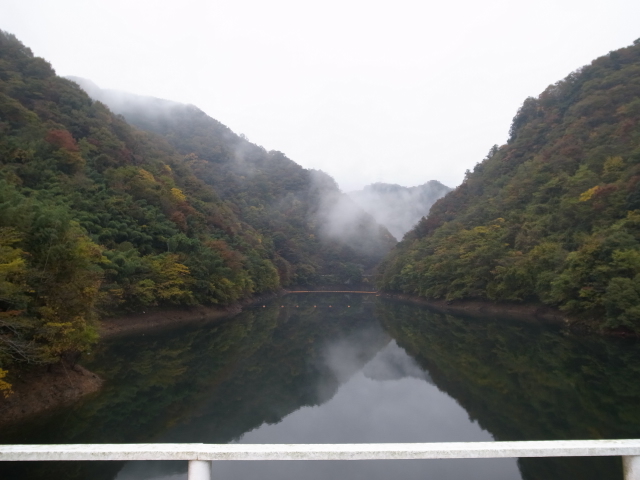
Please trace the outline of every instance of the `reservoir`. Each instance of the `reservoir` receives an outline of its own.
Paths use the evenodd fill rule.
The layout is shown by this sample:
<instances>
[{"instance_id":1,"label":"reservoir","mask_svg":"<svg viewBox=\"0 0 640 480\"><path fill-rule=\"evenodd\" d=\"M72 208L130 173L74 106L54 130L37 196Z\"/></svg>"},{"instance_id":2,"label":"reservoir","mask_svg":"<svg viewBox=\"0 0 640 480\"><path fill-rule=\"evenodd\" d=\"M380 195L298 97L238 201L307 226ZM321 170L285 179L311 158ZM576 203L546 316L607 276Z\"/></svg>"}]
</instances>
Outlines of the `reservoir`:
<instances>
[{"instance_id":1,"label":"reservoir","mask_svg":"<svg viewBox=\"0 0 640 480\"><path fill-rule=\"evenodd\" d=\"M640 438L640 343L633 339L610 338L565 331L561 326L492 317L468 318L433 312L425 307L364 294L295 293L253 306L224 321L207 321L111 339L102 343L81 363L106 380L102 391L66 409L50 413L0 431L0 443L338 443L433 442L627 438ZM361 461L215 462L212 478L228 480L275 479L462 479L499 480L622 479L620 458L602 458ZM0 479L186 480L187 462L0 462Z\"/></svg>"}]
</instances>

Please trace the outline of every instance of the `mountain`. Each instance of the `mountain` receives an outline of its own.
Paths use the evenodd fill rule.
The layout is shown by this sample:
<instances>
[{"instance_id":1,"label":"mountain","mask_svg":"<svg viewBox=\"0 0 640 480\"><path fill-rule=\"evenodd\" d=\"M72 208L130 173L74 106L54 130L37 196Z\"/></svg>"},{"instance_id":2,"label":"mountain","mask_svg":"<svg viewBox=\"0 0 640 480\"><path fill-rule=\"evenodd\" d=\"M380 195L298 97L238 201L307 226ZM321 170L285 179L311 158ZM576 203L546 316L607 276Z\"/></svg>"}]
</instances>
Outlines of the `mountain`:
<instances>
[{"instance_id":1,"label":"mountain","mask_svg":"<svg viewBox=\"0 0 640 480\"><path fill-rule=\"evenodd\" d=\"M278 256L278 268L282 284L359 283L363 273L373 269L396 242L392 235L339 190L335 181L323 172L304 169L277 150L268 152L262 147L252 144L194 106L112 90L101 89L93 82L76 77L68 77L82 87L94 99L104 103L136 127L160 135L182 155L193 172L207 184L213 186L222 199L230 203L240 218L266 236L273 239L273 248Z\"/></svg>"},{"instance_id":2,"label":"mountain","mask_svg":"<svg viewBox=\"0 0 640 480\"><path fill-rule=\"evenodd\" d=\"M321 172L304 169L279 152L268 152L238 136L194 107L158 100L154 111L141 110L138 115L147 119L149 131L139 130L99 101L92 100L76 83L57 76L49 63L37 57L11 34L0 31L0 392L8 387L2 380L8 366L18 363L52 363L64 358L70 361L96 341L96 318L157 307L209 304L228 305L256 294L274 292L286 285L356 282L385 255L395 241L389 233L341 193L332 178Z\"/></svg>"},{"instance_id":3,"label":"mountain","mask_svg":"<svg viewBox=\"0 0 640 480\"><path fill-rule=\"evenodd\" d=\"M611 52L547 88L539 97L526 99L513 121L507 145L493 147L485 159L469 172L460 186L434 204L429 215L408 233L381 268L384 289L436 299L484 299L515 302L538 302L557 307L593 328L640 333L640 39L631 46Z\"/></svg>"},{"instance_id":4,"label":"mountain","mask_svg":"<svg viewBox=\"0 0 640 480\"><path fill-rule=\"evenodd\" d=\"M377 222L384 226L398 239L402 239L405 233L418 223L420 219L428 214L431 207L436 201L452 189L437 181L433 180L422 185L411 187L405 187L393 184L377 183L366 186L360 191L349 192L349 196L364 210L375 218Z\"/></svg>"}]
</instances>

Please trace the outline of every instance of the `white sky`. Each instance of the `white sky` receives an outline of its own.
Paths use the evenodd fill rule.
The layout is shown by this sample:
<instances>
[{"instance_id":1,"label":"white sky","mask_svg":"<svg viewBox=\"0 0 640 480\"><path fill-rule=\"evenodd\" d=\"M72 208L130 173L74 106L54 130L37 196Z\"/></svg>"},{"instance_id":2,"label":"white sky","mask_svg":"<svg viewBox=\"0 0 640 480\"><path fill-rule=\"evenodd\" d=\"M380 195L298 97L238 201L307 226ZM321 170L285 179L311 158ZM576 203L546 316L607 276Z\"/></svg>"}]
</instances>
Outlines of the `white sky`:
<instances>
[{"instance_id":1,"label":"white sky","mask_svg":"<svg viewBox=\"0 0 640 480\"><path fill-rule=\"evenodd\" d=\"M348 192L377 181L413 186L435 179L453 187L461 182L466 171L482 160L492 145L505 143L512 118L527 96L535 96L573 70L610 51L630 44L640 36L640 0L464 0L444 2L404 0L385 1L343 0L304 1L300 0L0 0L0 29L13 33L39 56L48 60L59 74L86 77L101 86L193 104L237 132L269 150L279 150L304 167L325 170Z\"/></svg>"}]
</instances>

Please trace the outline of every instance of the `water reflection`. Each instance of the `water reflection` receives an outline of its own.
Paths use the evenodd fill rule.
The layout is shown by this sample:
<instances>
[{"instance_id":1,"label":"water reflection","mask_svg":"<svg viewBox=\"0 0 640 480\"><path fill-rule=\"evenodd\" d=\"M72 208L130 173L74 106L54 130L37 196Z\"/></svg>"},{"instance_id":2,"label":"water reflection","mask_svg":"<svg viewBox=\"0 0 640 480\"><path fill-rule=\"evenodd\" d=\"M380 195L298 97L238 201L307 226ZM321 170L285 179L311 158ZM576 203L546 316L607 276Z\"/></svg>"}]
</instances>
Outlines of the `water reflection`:
<instances>
[{"instance_id":1,"label":"water reflection","mask_svg":"<svg viewBox=\"0 0 640 480\"><path fill-rule=\"evenodd\" d=\"M640 368L637 342L567 335L557 328L488 319L472 320L433 313L419 307L362 296L323 295L289 296L260 308L249 309L226 323L196 325L104 343L90 367L109 380L104 391L74 407L0 432L1 443L108 443L112 442L303 443L471 441L531 439L608 438L640 437L640 385L636 382ZM384 478L565 479L621 479L619 459L509 460L321 462L217 462L216 478ZM186 462L78 463L26 464L0 464L0 478L53 479L185 479Z\"/></svg>"},{"instance_id":2,"label":"water reflection","mask_svg":"<svg viewBox=\"0 0 640 480\"><path fill-rule=\"evenodd\" d=\"M406 352L379 327L368 326L362 330L334 339L323 347L319 369L324 372L318 385L319 397L325 400L319 405L305 406L286 416L277 423L264 424L242 436L238 443L325 443L475 441L492 441L492 436L469 419L466 410L428 381L429 377ZM283 462L219 462L215 464L215 476L226 479L315 479L346 478L387 479L393 476L403 479L443 478L520 479L515 460L499 460L463 461L457 460L435 461ZM181 469L179 465L137 462L130 462L118 475L117 480L154 479L168 478ZM178 428L184 435L184 428L193 428L191 438L197 437L195 425ZM337 391L323 385L334 385L333 378L340 383ZM170 441L173 434L170 430L165 441Z\"/></svg>"},{"instance_id":3,"label":"water reflection","mask_svg":"<svg viewBox=\"0 0 640 480\"><path fill-rule=\"evenodd\" d=\"M371 380L382 381L398 380L409 377L424 380L432 384L434 384L428 372L422 369L413 358L408 355L403 349L399 347L394 340L388 346L376 354L374 358L363 367L362 371L363 375Z\"/></svg>"},{"instance_id":4,"label":"water reflection","mask_svg":"<svg viewBox=\"0 0 640 480\"><path fill-rule=\"evenodd\" d=\"M565 333L561 328L531 323L493 319L468 319L435 313L409 305L388 302L379 304L378 316L392 336L425 369L429 371L437 386L457 400L474 419L498 440L590 439L609 438L640 438L640 345L637 340L608 338ZM520 459L519 464L524 479L622 479L621 462L617 457L596 458Z\"/></svg>"}]
</instances>

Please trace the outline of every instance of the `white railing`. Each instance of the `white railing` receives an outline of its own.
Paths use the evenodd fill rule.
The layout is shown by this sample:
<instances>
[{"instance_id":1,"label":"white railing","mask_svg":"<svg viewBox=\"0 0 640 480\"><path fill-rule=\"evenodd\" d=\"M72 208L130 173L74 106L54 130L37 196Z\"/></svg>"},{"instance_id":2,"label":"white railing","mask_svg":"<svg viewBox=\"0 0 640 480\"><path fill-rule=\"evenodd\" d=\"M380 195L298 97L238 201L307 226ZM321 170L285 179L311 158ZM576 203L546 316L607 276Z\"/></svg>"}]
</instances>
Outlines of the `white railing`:
<instances>
[{"instance_id":1,"label":"white railing","mask_svg":"<svg viewBox=\"0 0 640 480\"><path fill-rule=\"evenodd\" d=\"M622 456L624 480L640 480L640 439L629 440L522 441L510 442L372 444L262 444L258 445L244 444L87 444L65 445L0 445L0 461L64 461L97 460L127 461L136 460L189 460L188 480L211 480L211 461L234 460L349 460L481 458L535 457L602 456Z\"/></svg>"}]
</instances>

